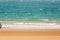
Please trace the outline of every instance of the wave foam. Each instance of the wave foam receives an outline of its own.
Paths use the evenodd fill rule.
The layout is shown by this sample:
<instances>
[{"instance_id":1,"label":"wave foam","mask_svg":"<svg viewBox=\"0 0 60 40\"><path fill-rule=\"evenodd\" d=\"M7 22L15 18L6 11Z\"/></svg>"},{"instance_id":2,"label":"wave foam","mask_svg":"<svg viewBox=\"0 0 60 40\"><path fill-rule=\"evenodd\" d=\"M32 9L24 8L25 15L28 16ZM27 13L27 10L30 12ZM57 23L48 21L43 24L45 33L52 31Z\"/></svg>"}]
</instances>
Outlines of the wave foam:
<instances>
[{"instance_id":1,"label":"wave foam","mask_svg":"<svg viewBox=\"0 0 60 40\"><path fill-rule=\"evenodd\" d=\"M2 27L6 27L16 29L60 29L60 25L56 25L56 23L15 23L13 24L2 24Z\"/></svg>"}]
</instances>

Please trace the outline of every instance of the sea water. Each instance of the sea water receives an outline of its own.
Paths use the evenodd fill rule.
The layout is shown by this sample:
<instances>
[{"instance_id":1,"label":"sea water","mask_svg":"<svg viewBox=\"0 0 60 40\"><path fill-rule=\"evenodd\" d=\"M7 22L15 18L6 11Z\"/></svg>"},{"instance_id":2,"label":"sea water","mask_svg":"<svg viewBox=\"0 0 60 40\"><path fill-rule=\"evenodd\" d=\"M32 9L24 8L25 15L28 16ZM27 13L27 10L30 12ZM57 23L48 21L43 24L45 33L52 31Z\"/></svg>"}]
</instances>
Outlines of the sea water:
<instances>
[{"instance_id":1,"label":"sea water","mask_svg":"<svg viewBox=\"0 0 60 40\"><path fill-rule=\"evenodd\" d=\"M32 2L23 2L13 1L9 1L7 2L0 2L0 21L23 21L21 22L25 21L27 21L25 22L30 21L34 22L32 21L37 22L43 21L41 22L46 21L60 21L60 2L40 2L36 1Z\"/></svg>"}]
</instances>

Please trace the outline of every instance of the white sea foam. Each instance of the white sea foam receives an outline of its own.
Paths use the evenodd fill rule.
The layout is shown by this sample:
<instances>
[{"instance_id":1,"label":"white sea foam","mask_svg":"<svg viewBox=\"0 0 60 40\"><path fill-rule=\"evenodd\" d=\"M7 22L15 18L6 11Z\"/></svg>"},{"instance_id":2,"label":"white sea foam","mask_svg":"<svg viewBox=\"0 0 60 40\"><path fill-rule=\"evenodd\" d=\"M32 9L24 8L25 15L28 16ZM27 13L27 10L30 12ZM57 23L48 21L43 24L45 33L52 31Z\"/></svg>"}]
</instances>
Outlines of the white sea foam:
<instances>
[{"instance_id":1,"label":"white sea foam","mask_svg":"<svg viewBox=\"0 0 60 40\"><path fill-rule=\"evenodd\" d=\"M43 19L43 21L49 21L49 19Z\"/></svg>"},{"instance_id":2,"label":"white sea foam","mask_svg":"<svg viewBox=\"0 0 60 40\"><path fill-rule=\"evenodd\" d=\"M13 24L2 24L2 27L8 28L7 27L9 28L16 29L60 29L60 25L58 23L58 25L55 23L15 23Z\"/></svg>"}]
</instances>

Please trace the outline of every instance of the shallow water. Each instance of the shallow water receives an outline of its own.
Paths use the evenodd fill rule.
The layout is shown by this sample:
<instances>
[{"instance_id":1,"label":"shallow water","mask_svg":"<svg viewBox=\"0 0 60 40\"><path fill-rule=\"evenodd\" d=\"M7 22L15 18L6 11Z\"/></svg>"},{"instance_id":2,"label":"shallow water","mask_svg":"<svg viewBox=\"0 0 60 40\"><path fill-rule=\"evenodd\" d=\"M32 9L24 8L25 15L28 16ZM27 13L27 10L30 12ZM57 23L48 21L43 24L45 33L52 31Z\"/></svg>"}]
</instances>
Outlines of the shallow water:
<instances>
[{"instance_id":1,"label":"shallow water","mask_svg":"<svg viewBox=\"0 0 60 40\"><path fill-rule=\"evenodd\" d=\"M26 21L31 21L34 22L32 21L37 22L44 21L42 22L47 21L60 21L60 2L14 2L10 1L8 2L0 2L0 21L23 21L21 22Z\"/></svg>"}]
</instances>

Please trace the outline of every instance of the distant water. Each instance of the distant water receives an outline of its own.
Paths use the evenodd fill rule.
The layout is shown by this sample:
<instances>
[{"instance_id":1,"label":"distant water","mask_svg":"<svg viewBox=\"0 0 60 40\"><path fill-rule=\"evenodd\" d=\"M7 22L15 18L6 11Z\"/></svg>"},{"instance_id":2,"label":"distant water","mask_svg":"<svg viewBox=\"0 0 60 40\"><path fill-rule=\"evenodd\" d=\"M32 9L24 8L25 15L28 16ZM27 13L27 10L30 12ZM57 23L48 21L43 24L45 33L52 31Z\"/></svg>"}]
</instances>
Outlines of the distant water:
<instances>
[{"instance_id":1,"label":"distant water","mask_svg":"<svg viewBox=\"0 0 60 40\"><path fill-rule=\"evenodd\" d=\"M35 21L39 22L40 21L44 21L44 19L47 19L45 21L49 21L47 20L51 21L55 20L56 21L60 21L60 2L0 2L0 21Z\"/></svg>"}]
</instances>

